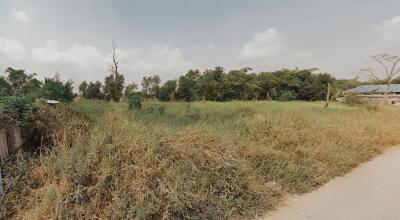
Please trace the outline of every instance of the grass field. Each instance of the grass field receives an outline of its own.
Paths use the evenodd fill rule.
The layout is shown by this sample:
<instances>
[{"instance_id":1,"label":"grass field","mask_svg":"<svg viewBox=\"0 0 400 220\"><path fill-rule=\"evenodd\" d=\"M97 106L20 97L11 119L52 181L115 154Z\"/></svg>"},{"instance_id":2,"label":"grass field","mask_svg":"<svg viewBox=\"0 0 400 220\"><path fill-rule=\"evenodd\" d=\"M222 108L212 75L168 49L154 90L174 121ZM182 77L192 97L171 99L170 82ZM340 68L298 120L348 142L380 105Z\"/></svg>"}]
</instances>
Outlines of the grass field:
<instances>
[{"instance_id":1,"label":"grass field","mask_svg":"<svg viewBox=\"0 0 400 220\"><path fill-rule=\"evenodd\" d=\"M146 101L141 111L128 111L126 103L110 103L97 101L82 100L71 103L71 108L89 116L93 119L82 125L82 114L66 114L64 107L48 110L45 115L56 115L52 124L54 147L38 156L19 155L6 166L5 188L17 181L25 182L10 188L1 202L1 215L6 218L32 219L63 218L81 218L192 219L250 218L264 213L278 204L283 195L308 192L337 176L342 175L361 163L374 157L388 146L400 143L400 109L391 106L369 109L361 106L353 107L335 103L325 110L322 102L274 102L270 101L250 102L224 102L165 103Z\"/></svg>"}]
</instances>

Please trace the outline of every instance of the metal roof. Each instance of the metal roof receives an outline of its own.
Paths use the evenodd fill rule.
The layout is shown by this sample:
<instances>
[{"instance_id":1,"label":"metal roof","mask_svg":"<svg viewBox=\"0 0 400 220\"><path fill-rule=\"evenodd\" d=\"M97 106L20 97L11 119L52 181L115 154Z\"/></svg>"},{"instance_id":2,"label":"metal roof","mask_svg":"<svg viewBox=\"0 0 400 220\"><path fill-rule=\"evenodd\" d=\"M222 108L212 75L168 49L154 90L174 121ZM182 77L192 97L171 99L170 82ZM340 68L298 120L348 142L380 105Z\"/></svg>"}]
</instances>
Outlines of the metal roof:
<instances>
[{"instance_id":1,"label":"metal roof","mask_svg":"<svg viewBox=\"0 0 400 220\"><path fill-rule=\"evenodd\" d=\"M367 93L385 93L387 90L387 84L383 84L381 85L365 85L357 86L357 87L346 91L346 92L351 93L362 93L360 94ZM391 84L389 88L389 93L400 93L400 84Z\"/></svg>"},{"instance_id":2,"label":"metal roof","mask_svg":"<svg viewBox=\"0 0 400 220\"><path fill-rule=\"evenodd\" d=\"M46 100L45 99L46 103L51 104L58 104L61 102L54 100Z\"/></svg>"}]
</instances>

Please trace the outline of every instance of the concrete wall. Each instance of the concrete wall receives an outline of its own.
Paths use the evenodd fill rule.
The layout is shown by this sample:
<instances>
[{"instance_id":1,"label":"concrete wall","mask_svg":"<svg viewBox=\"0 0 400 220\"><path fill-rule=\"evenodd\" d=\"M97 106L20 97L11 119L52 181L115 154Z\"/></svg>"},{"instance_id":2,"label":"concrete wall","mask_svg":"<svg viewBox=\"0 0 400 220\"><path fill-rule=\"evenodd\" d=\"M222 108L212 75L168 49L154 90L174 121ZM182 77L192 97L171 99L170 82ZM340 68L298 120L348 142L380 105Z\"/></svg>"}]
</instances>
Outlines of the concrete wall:
<instances>
[{"instance_id":1,"label":"concrete wall","mask_svg":"<svg viewBox=\"0 0 400 220\"><path fill-rule=\"evenodd\" d=\"M0 129L0 160L3 160L2 161L8 157L11 153L16 153L23 143L23 139L22 132L20 127L14 127L9 130L4 129Z\"/></svg>"},{"instance_id":2,"label":"concrete wall","mask_svg":"<svg viewBox=\"0 0 400 220\"><path fill-rule=\"evenodd\" d=\"M387 95L389 96L381 95L360 95L356 97L358 97L367 103L372 104L399 104L400 102L400 95Z\"/></svg>"},{"instance_id":3,"label":"concrete wall","mask_svg":"<svg viewBox=\"0 0 400 220\"><path fill-rule=\"evenodd\" d=\"M394 94L392 95L387 95L389 96L381 95L357 95L355 96L363 102L371 104L400 104L400 95ZM346 101L346 97L338 97L337 96L336 101L340 102L344 102Z\"/></svg>"},{"instance_id":4,"label":"concrete wall","mask_svg":"<svg viewBox=\"0 0 400 220\"><path fill-rule=\"evenodd\" d=\"M9 156L8 146L7 142L7 138L6 134L5 129L1 129L0 132L0 158L2 161Z\"/></svg>"},{"instance_id":5,"label":"concrete wall","mask_svg":"<svg viewBox=\"0 0 400 220\"><path fill-rule=\"evenodd\" d=\"M20 147L21 147L23 143L23 139L22 132L20 127L14 127L13 129L12 127L12 132L14 141L13 144L10 149L9 149L11 153L13 153L17 152Z\"/></svg>"}]
</instances>

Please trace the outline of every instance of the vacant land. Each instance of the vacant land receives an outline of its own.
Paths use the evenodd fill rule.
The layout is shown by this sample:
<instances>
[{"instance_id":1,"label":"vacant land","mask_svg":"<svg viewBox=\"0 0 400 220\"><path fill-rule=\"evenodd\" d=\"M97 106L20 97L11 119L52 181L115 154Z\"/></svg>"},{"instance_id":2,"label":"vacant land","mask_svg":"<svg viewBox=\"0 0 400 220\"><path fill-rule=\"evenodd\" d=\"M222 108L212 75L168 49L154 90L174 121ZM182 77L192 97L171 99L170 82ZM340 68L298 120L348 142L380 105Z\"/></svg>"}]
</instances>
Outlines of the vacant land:
<instances>
[{"instance_id":1,"label":"vacant land","mask_svg":"<svg viewBox=\"0 0 400 220\"><path fill-rule=\"evenodd\" d=\"M165 103L146 101L141 111L127 111L127 103L115 103L81 100L73 103L68 107L61 106L56 108L41 107L36 116L47 124L52 135L52 147L44 149L34 155L19 154L6 167L5 186L7 193L1 202L0 212L3 217L24 219L75 218L201 219L250 218L264 213L275 206L284 195L309 192L336 176L346 173L357 165L374 157L388 146L400 143L400 109L389 107L374 109L333 104L325 110L321 102L224 102Z\"/></svg>"}]
</instances>

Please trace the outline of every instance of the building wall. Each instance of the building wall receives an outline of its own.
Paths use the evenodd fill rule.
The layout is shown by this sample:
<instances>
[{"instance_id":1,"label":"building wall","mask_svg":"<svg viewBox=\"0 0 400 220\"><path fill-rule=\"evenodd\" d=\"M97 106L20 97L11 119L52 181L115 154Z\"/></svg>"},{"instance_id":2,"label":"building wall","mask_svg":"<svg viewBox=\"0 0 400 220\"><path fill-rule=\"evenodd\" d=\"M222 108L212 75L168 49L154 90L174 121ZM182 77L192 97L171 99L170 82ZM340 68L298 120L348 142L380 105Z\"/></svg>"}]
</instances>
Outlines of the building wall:
<instances>
[{"instance_id":1,"label":"building wall","mask_svg":"<svg viewBox=\"0 0 400 220\"><path fill-rule=\"evenodd\" d=\"M399 104L400 102L400 95L387 95L389 96L381 95L361 95L357 96L359 97L364 101L370 104Z\"/></svg>"},{"instance_id":2,"label":"building wall","mask_svg":"<svg viewBox=\"0 0 400 220\"><path fill-rule=\"evenodd\" d=\"M400 95L396 94L392 94L394 95L387 95L389 96L381 95L356 95L356 97L360 99L363 102L371 104L400 104ZM336 101L340 102L344 102L346 101L346 97L338 97L337 96Z\"/></svg>"}]
</instances>

